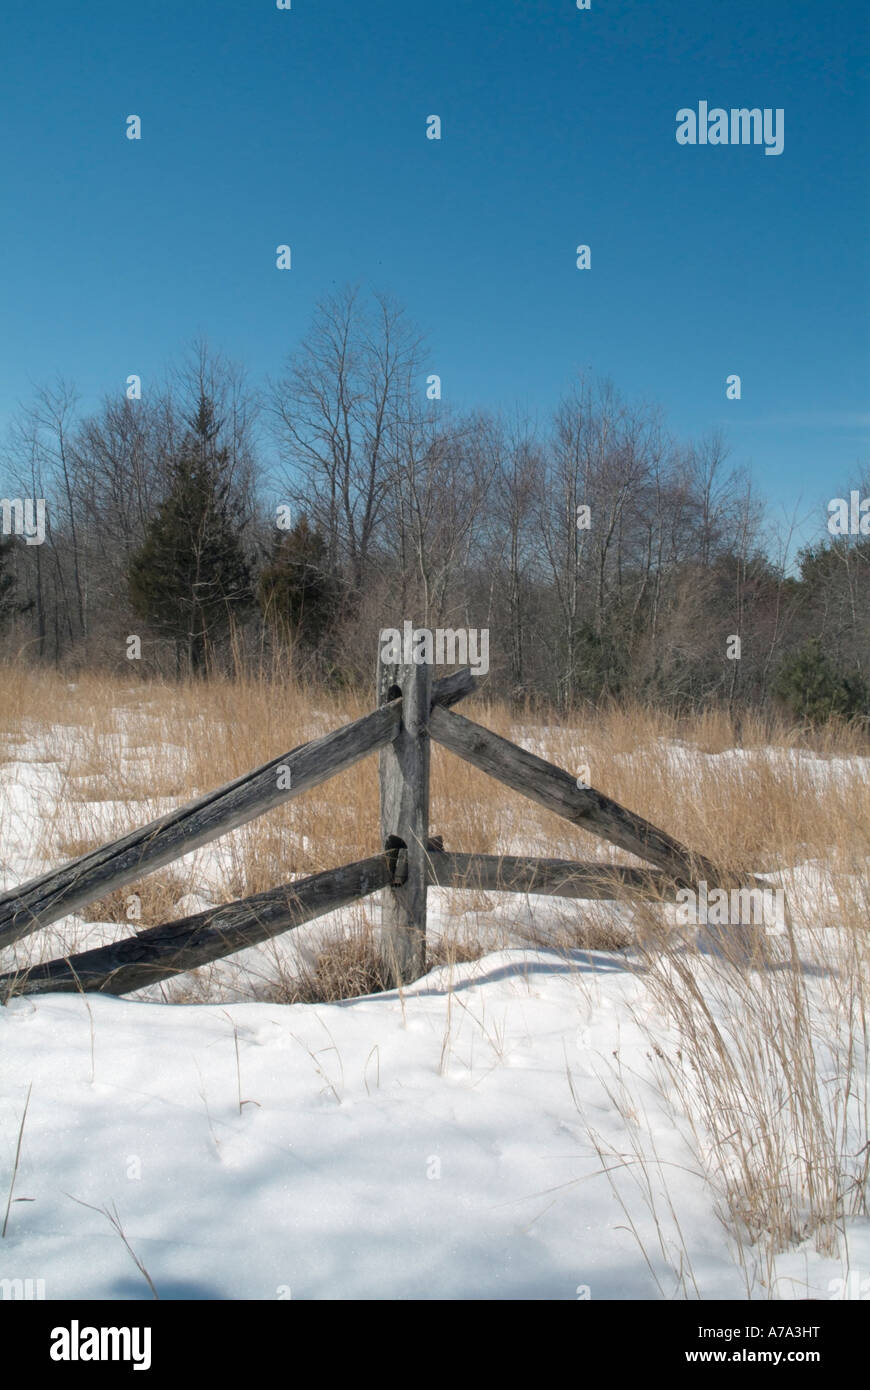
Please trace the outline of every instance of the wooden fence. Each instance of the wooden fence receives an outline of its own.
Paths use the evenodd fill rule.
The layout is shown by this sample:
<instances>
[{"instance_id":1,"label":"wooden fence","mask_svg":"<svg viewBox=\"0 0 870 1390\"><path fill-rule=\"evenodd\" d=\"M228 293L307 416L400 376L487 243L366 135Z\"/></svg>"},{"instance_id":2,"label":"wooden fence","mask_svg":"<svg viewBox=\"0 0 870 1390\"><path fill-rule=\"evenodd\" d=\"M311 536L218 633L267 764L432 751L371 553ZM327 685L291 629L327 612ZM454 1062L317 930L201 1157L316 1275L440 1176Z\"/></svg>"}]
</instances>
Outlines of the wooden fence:
<instances>
[{"instance_id":1,"label":"wooden fence","mask_svg":"<svg viewBox=\"0 0 870 1390\"><path fill-rule=\"evenodd\" d=\"M572 775L454 712L451 707L478 687L469 669L432 683L430 666L379 663L376 711L323 737L300 746L231 783L123 837L0 896L0 949L9 945L313 788L379 750L381 850L372 857L306 877L265 892L140 932L128 939L0 976L0 1001L15 995L62 991L131 992L255 945L376 892L384 892L381 947L383 979L399 986L424 974L427 889L430 885L586 898L642 897L662 900L704 878L710 887L769 886L727 875L670 836L592 788L580 787ZM445 852L441 839L429 836L429 764L431 740L556 814L647 861L651 869L541 858Z\"/></svg>"}]
</instances>

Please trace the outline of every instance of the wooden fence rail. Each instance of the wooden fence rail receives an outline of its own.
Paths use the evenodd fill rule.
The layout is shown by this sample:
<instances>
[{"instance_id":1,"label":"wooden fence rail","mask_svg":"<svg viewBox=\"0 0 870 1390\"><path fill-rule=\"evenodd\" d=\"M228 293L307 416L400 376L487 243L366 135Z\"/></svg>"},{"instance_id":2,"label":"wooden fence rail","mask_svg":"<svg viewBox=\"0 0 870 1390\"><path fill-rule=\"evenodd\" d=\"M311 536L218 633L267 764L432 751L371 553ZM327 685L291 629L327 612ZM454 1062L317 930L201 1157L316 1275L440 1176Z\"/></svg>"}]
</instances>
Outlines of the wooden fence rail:
<instances>
[{"instance_id":1,"label":"wooden fence rail","mask_svg":"<svg viewBox=\"0 0 870 1390\"><path fill-rule=\"evenodd\" d=\"M307 877L265 892L140 932L137 936L0 977L0 1002L15 994L92 991L123 995L258 944L381 890L401 888L408 879L408 855L400 849ZM436 850L430 844L426 856L428 884L442 888L534 894L587 900L612 899L623 894L660 901L673 897L674 881L658 871L623 866L528 857L453 853Z\"/></svg>"},{"instance_id":2,"label":"wooden fence rail","mask_svg":"<svg viewBox=\"0 0 870 1390\"><path fill-rule=\"evenodd\" d=\"M434 852L429 854L429 883L433 886L474 891L505 892L593 900L627 896L662 901L674 898L677 885L671 877L657 870L616 865L521 856L472 854L451 852Z\"/></svg>"},{"instance_id":3,"label":"wooden fence rail","mask_svg":"<svg viewBox=\"0 0 870 1390\"><path fill-rule=\"evenodd\" d=\"M384 891L381 940L382 975L386 984L406 984L424 973L427 890L431 886L540 894L578 899L636 897L671 900L678 888L705 879L709 885L770 887L749 875L726 874L663 831L596 790L579 786L572 775L449 709L478 686L469 669L432 683L428 666L379 663L378 709L349 725L299 747L142 828L0 896L0 948L157 869L321 783L375 751L380 751L381 850L373 857L319 873L269 891L143 931L123 941L0 976L0 1001L17 994L83 990L125 994L255 945L373 893ZM445 852L441 839L428 836L430 736L458 756L557 815L654 865L650 868L517 856ZM737 934L745 961L757 954L757 937Z\"/></svg>"},{"instance_id":4,"label":"wooden fence rail","mask_svg":"<svg viewBox=\"0 0 870 1390\"><path fill-rule=\"evenodd\" d=\"M718 880L719 873L709 861L691 852L673 838L596 790L578 787L576 778L562 769L454 712L433 708L429 723L431 736L452 752L489 775L560 816L653 864L680 880L688 882L700 876L712 882Z\"/></svg>"},{"instance_id":5,"label":"wooden fence rail","mask_svg":"<svg viewBox=\"0 0 870 1390\"><path fill-rule=\"evenodd\" d=\"M295 881L275 889L140 932L137 936L61 959L32 966L25 971L0 977L0 1001L17 994L57 992L102 992L120 996L193 969L272 938L387 887L404 869L384 853Z\"/></svg>"},{"instance_id":6,"label":"wooden fence rail","mask_svg":"<svg viewBox=\"0 0 870 1390\"><path fill-rule=\"evenodd\" d=\"M0 896L0 947L8 945L238 827L331 778L396 738L402 723L401 701L398 697L374 712L329 734L284 753L263 766L109 844ZM470 671L463 671L434 686L431 699L448 704L460 699L476 686Z\"/></svg>"}]
</instances>

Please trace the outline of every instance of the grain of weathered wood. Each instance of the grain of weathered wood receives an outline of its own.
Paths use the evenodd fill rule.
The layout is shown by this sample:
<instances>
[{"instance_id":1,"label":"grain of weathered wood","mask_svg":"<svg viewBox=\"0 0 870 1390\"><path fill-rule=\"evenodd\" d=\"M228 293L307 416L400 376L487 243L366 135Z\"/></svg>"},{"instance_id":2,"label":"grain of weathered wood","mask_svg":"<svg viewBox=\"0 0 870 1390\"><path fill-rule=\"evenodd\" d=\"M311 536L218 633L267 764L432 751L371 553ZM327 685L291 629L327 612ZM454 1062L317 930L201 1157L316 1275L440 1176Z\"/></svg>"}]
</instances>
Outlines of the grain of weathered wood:
<instances>
[{"instance_id":1,"label":"grain of weathered wood","mask_svg":"<svg viewBox=\"0 0 870 1390\"><path fill-rule=\"evenodd\" d=\"M401 722L401 702L397 700L319 739L300 746L224 786L120 838L0 896L0 947L7 945L203 845L326 780L390 742L398 732ZM449 706L475 690L476 680L466 669L435 684L431 699Z\"/></svg>"},{"instance_id":2,"label":"grain of weathered wood","mask_svg":"<svg viewBox=\"0 0 870 1390\"><path fill-rule=\"evenodd\" d=\"M474 676L469 668L464 668L433 683L431 689L431 704L449 707L477 691L480 686L479 680Z\"/></svg>"},{"instance_id":3,"label":"grain of weathered wood","mask_svg":"<svg viewBox=\"0 0 870 1390\"><path fill-rule=\"evenodd\" d=\"M404 873L403 857L395 867L385 854L335 868L233 903L140 932L136 937L35 966L19 974L0 977L0 1000L16 995L55 992L101 992L117 995L128 993L260 943L379 890Z\"/></svg>"},{"instance_id":4,"label":"grain of weathered wood","mask_svg":"<svg viewBox=\"0 0 870 1390\"><path fill-rule=\"evenodd\" d=\"M378 696L381 704L388 700L391 690L402 691L402 720L398 734L380 753L380 817L382 840L385 848L401 846L406 850L407 870L403 883L391 885L384 894L382 910L381 959L385 979L392 985L404 985L418 978L425 972L425 940L428 875L427 860L430 746L428 732L432 688L431 667L425 664L397 664L378 662Z\"/></svg>"},{"instance_id":5,"label":"grain of weathered wood","mask_svg":"<svg viewBox=\"0 0 870 1390\"><path fill-rule=\"evenodd\" d=\"M431 885L447 888L536 894L579 899L615 899L625 896L658 900L673 900L677 886L672 878L658 870L597 863L507 855L502 856L429 851L429 881Z\"/></svg>"},{"instance_id":6,"label":"grain of weathered wood","mask_svg":"<svg viewBox=\"0 0 870 1390\"><path fill-rule=\"evenodd\" d=\"M455 754L501 782L560 816L655 865L681 882L690 883L704 877L711 884L720 882L722 876L705 857L694 854L672 837L592 788L581 789L569 773L462 716L435 705L432 709L429 722L431 736Z\"/></svg>"}]
</instances>

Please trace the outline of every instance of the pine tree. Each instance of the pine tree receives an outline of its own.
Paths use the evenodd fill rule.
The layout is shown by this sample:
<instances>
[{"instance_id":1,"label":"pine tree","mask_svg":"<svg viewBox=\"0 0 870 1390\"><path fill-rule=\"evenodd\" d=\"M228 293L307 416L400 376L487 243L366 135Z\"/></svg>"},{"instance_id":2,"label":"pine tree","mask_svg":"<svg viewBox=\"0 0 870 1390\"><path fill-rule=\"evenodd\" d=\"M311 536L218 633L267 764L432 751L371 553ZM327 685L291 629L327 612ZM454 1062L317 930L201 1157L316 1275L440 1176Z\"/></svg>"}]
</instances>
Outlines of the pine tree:
<instances>
[{"instance_id":1,"label":"pine tree","mask_svg":"<svg viewBox=\"0 0 870 1390\"><path fill-rule=\"evenodd\" d=\"M135 612L175 642L178 671L184 652L189 673L202 673L210 647L228 631L232 614L241 614L251 601L251 578L239 535L241 522L230 495L227 451L217 443L220 430L212 402L203 394L172 468L169 493L148 526L143 544L131 559L128 570L129 596Z\"/></svg>"},{"instance_id":2,"label":"pine tree","mask_svg":"<svg viewBox=\"0 0 870 1390\"><path fill-rule=\"evenodd\" d=\"M833 716L848 718L870 712L870 691L858 672L842 672L836 669L822 650L819 637L808 639L803 647L786 658L778 670L773 686L774 693L796 717L803 718L812 723L821 723Z\"/></svg>"},{"instance_id":3,"label":"pine tree","mask_svg":"<svg viewBox=\"0 0 870 1390\"><path fill-rule=\"evenodd\" d=\"M0 629L4 628L11 618L17 615L27 613L34 608L33 600L19 600L16 595L17 583L16 575L12 573L10 567L18 542L11 536L5 539L0 536Z\"/></svg>"},{"instance_id":4,"label":"pine tree","mask_svg":"<svg viewBox=\"0 0 870 1390\"><path fill-rule=\"evenodd\" d=\"M304 513L291 530L282 534L274 548L271 561L262 572L257 588L257 599L264 617L275 626L306 646L316 647L325 635L337 611L339 591L337 582L328 571L327 544L320 532L311 528Z\"/></svg>"},{"instance_id":5,"label":"pine tree","mask_svg":"<svg viewBox=\"0 0 870 1390\"><path fill-rule=\"evenodd\" d=\"M14 543L14 538L10 537L6 539L0 538L0 627L4 626L9 617L18 609L14 601L15 577L8 570L8 566L11 559Z\"/></svg>"}]
</instances>

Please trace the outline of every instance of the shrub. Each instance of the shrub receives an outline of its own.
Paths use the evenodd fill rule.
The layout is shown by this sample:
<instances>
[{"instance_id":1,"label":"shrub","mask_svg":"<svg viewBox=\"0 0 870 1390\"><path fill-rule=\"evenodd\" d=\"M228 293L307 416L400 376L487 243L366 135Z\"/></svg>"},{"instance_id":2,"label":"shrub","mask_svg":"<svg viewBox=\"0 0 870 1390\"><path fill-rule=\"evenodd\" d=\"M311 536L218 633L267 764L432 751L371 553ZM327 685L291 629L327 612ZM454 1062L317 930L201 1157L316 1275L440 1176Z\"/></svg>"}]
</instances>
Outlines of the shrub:
<instances>
[{"instance_id":1,"label":"shrub","mask_svg":"<svg viewBox=\"0 0 870 1390\"><path fill-rule=\"evenodd\" d=\"M812 638L783 661L773 682L773 691L793 715L815 724L822 723L834 716L848 718L867 714L870 710L870 692L859 671L844 672L837 669L823 651L818 638Z\"/></svg>"}]
</instances>

